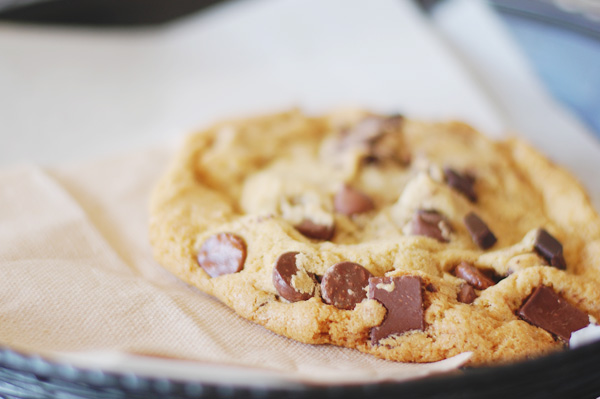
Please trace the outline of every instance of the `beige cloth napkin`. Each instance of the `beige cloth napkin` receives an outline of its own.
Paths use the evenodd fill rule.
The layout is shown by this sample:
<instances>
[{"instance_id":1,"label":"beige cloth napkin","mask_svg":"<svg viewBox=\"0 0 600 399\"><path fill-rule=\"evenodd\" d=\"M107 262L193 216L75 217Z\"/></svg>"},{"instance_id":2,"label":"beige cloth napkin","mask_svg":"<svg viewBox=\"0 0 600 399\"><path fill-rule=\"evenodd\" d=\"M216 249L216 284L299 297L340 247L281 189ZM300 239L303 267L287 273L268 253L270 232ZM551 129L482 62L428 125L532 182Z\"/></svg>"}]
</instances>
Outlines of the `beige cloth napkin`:
<instances>
[{"instance_id":1,"label":"beige cloth napkin","mask_svg":"<svg viewBox=\"0 0 600 399\"><path fill-rule=\"evenodd\" d=\"M142 372L146 374L222 382L275 385L296 381L323 383L401 380L454 369L468 358L468 354L432 365L403 364L380 360L353 350L338 347L305 345L277 335L239 317L218 301L185 285L161 268L152 258L147 236L147 203L151 190L172 156L171 149L153 149L124 156L83 164L50 169L28 166L13 168L0 172L0 275L0 342L11 347L83 366ZM138 354L197 361L153 360L128 357L122 354Z\"/></svg>"}]
</instances>

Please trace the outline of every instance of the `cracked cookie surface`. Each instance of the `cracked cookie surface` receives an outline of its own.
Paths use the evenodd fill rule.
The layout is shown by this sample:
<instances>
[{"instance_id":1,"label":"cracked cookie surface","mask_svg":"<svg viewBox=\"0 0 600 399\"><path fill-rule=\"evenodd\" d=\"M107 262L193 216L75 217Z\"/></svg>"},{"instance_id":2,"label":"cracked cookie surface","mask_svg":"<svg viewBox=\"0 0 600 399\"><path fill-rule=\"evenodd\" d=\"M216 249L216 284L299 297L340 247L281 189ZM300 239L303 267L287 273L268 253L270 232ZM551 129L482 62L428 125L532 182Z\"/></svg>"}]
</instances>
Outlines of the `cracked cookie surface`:
<instances>
[{"instance_id":1,"label":"cracked cookie surface","mask_svg":"<svg viewBox=\"0 0 600 399\"><path fill-rule=\"evenodd\" d=\"M470 350L473 364L511 361L536 356L565 347L569 333L600 317L600 219L575 179L517 138L495 143L463 123L428 123L395 116L384 116L356 111L311 117L294 111L224 123L190 136L154 192L151 204L150 236L156 259L177 277L224 302L240 315L273 331L305 343L342 345L394 361L425 362L440 360ZM560 314L562 326L553 325L551 314Z\"/></svg>"}]
</instances>

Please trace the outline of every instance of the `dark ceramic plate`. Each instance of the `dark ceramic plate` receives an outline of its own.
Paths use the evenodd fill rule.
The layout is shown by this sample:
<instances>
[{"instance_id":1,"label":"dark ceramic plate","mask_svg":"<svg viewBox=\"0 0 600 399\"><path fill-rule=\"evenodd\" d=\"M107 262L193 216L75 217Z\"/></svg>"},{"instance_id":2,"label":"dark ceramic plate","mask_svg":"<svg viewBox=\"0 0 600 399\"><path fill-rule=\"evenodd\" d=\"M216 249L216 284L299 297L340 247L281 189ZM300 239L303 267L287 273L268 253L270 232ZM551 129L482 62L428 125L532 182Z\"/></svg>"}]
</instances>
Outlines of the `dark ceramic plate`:
<instances>
[{"instance_id":1,"label":"dark ceramic plate","mask_svg":"<svg viewBox=\"0 0 600 399\"><path fill-rule=\"evenodd\" d=\"M100 398L224 398L352 398L356 397L375 398L470 399L481 398L494 399L519 398L542 399L563 398L595 399L600 396L600 341L574 349L563 351L544 357L511 365L462 370L458 373L402 383L388 383L357 385L337 385L327 386L307 385L284 388L275 388L256 386L220 385L208 382L146 377L129 373L115 373L98 369L83 369L47 360L38 356L26 355L7 348L0 349L0 395L4 398L85 398L89 399Z\"/></svg>"}]
</instances>

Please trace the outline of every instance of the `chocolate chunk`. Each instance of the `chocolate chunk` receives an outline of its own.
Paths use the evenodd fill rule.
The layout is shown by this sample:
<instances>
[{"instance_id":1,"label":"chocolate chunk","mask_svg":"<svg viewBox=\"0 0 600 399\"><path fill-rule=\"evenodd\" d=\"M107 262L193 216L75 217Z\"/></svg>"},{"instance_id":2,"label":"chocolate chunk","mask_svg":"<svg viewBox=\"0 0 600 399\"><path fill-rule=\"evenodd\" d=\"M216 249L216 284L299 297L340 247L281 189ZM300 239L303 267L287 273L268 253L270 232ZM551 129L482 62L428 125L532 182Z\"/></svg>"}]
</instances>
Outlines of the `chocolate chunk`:
<instances>
[{"instance_id":1,"label":"chocolate chunk","mask_svg":"<svg viewBox=\"0 0 600 399\"><path fill-rule=\"evenodd\" d=\"M411 233L414 235L423 235L437 240L441 242L449 242L449 235L451 230L452 230L450 225L444 216L435 210L418 210L413 217L411 224Z\"/></svg>"},{"instance_id":2,"label":"chocolate chunk","mask_svg":"<svg viewBox=\"0 0 600 399\"><path fill-rule=\"evenodd\" d=\"M521 307L518 313L520 317L532 324L556 335L566 342L570 339L571 333L585 327L589 324L589 318L587 314L573 306L552 289L546 286L539 286Z\"/></svg>"},{"instance_id":3,"label":"chocolate chunk","mask_svg":"<svg viewBox=\"0 0 600 399\"><path fill-rule=\"evenodd\" d=\"M382 128L383 127L382 118L372 116L374 117L367 117L358 122L351 128L343 132L343 136L340 144L342 148L352 147L358 145L365 145L369 148L379 136L383 133Z\"/></svg>"},{"instance_id":4,"label":"chocolate chunk","mask_svg":"<svg viewBox=\"0 0 600 399\"><path fill-rule=\"evenodd\" d=\"M464 218L464 222L473 240L477 245L483 249L487 249L494 245L497 240L495 236L488 227L474 212L469 212Z\"/></svg>"},{"instance_id":5,"label":"chocolate chunk","mask_svg":"<svg viewBox=\"0 0 600 399\"><path fill-rule=\"evenodd\" d=\"M370 197L360 191L353 188L345 184L334 196L334 207L336 211L342 214L350 216L351 215L367 212L374 209L374 204Z\"/></svg>"},{"instance_id":6,"label":"chocolate chunk","mask_svg":"<svg viewBox=\"0 0 600 399\"><path fill-rule=\"evenodd\" d=\"M369 291L368 298L378 300L387 310L385 318L380 326L372 328L370 334L372 344L377 345L379 341L388 337L413 330L425 330L423 306L421 290L421 278L413 276L402 276L400 277L373 277L369 279Z\"/></svg>"},{"instance_id":7,"label":"chocolate chunk","mask_svg":"<svg viewBox=\"0 0 600 399\"><path fill-rule=\"evenodd\" d=\"M430 283L426 285L425 289L429 292L435 293L439 290L431 283Z\"/></svg>"},{"instance_id":8,"label":"chocolate chunk","mask_svg":"<svg viewBox=\"0 0 600 399\"><path fill-rule=\"evenodd\" d=\"M540 229L537 235L534 243L534 247L537 253L541 256L551 265L559 269L564 270L566 269L566 264L563 253L563 248L561 243L544 229Z\"/></svg>"},{"instance_id":9,"label":"chocolate chunk","mask_svg":"<svg viewBox=\"0 0 600 399\"><path fill-rule=\"evenodd\" d=\"M339 149L343 150L347 148L359 147L364 149L364 162L371 163L387 160L393 160L405 165L410 161L410 157L402 151L402 146L403 140L401 136L401 130L404 119L401 115L395 115L388 117L384 117L374 116L368 117L355 124L352 128L345 131L339 144Z\"/></svg>"},{"instance_id":10,"label":"chocolate chunk","mask_svg":"<svg viewBox=\"0 0 600 399\"><path fill-rule=\"evenodd\" d=\"M494 281L488 277L477 268L469 263L462 261L454 270L454 275L466 281L470 285L479 290L483 290L495 285Z\"/></svg>"},{"instance_id":11,"label":"chocolate chunk","mask_svg":"<svg viewBox=\"0 0 600 399\"><path fill-rule=\"evenodd\" d=\"M404 116L398 113L396 113L385 118L383 122L383 125L382 130L385 132L396 132L403 128L404 120L405 120Z\"/></svg>"},{"instance_id":12,"label":"chocolate chunk","mask_svg":"<svg viewBox=\"0 0 600 399\"><path fill-rule=\"evenodd\" d=\"M367 145L371 151L375 149L371 147L376 145L378 140L388 133L398 133L402 127L405 118L401 115L397 114L387 117L371 116L363 119L357 123L351 128L344 132L341 144L342 147L350 147L358 144Z\"/></svg>"},{"instance_id":13,"label":"chocolate chunk","mask_svg":"<svg viewBox=\"0 0 600 399\"><path fill-rule=\"evenodd\" d=\"M371 142L369 156L376 161L392 160L406 166L410 161L410 157L406 151L401 131L403 125L404 119L401 115L395 115L383 119L381 123L380 135L374 138Z\"/></svg>"},{"instance_id":14,"label":"chocolate chunk","mask_svg":"<svg viewBox=\"0 0 600 399\"><path fill-rule=\"evenodd\" d=\"M457 298L458 301L463 303L468 304L472 303L477 297L477 295L471 285L466 283L463 283L460 287L460 289L458 293Z\"/></svg>"},{"instance_id":15,"label":"chocolate chunk","mask_svg":"<svg viewBox=\"0 0 600 399\"><path fill-rule=\"evenodd\" d=\"M200 267L208 274L213 277L239 272L243 268L247 253L245 241L240 237L231 233L219 233L208 238L202 245L197 256L197 261Z\"/></svg>"},{"instance_id":16,"label":"chocolate chunk","mask_svg":"<svg viewBox=\"0 0 600 399\"><path fill-rule=\"evenodd\" d=\"M304 281L302 281L302 273L298 268L296 262L296 256L300 253L296 252L288 252L279 256L274 267L272 279L275 287L280 296L291 302L307 300L314 296L316 281L313 275L304 271Z\"/></svg>"},{"instance_id":17,"label":"chocolate chunk","mask_svg":"<svg viewBox=\"0 0 600 399\"><path fill-rule=\"evenodd\" d=\"M341 309L351 310L367 296L366 289L369 279L373 275L359 264L350 262L343 262L334 265L327 270L321 281L321 288L323 300L327 303Z\"/></svg>"},{"instance_id":18,"label":"chocolate chunk","mask_svg":"<svg viewBox=\"0 0 600 399\"><path fill-rule=\"evenodd\" d=\"M444 168L444 172L447 184L454 189L458 191L464 195L472 202L477 202L477 196L474 190L474 179L472 176L465 174L466 175L461 174L454 170L450 168Z\"/></svg>"},{"instance_id":19,"label":"chocolate chunk","mask_svg":"<svg viewBox=\"0 0 600 399\"><path fill-rule=\"evenodd\" d=\"M335 225L326 225L318 224L313 222L309 219L304 219L301 223L295 226L296 230L297 230L306 237L321 240L330 240L333 236L335 229Z\"/></svg>"}]
</instances>

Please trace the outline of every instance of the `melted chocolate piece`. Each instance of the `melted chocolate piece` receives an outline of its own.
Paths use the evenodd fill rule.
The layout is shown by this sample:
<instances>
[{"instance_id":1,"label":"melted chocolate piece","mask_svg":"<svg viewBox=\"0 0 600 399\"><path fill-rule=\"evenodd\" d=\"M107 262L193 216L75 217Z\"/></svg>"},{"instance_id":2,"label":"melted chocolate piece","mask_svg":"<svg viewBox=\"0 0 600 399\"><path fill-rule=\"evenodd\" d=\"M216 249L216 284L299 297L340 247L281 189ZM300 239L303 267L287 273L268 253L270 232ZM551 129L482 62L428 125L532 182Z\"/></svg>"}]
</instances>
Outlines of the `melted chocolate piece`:
<instances>
[{"instance_id":1,"label":"melted chocolate piece","mask_svg":"<svg viewBox=\"0 0 600 399\"><path fill-rule=\"evenodd\" d=\"M441 242L449 242L448 232L451 231L451 227L444 216L435 210L418 210L413 217L411 224L411 233L414 235L423 235L437 240Z\"/></svg>"},{"instance_id":2,"label":"melted chocolate piece","mask_svg":"<svg viewBox=\"0 0 600 399\"><path fill-rule=\"evenodd\" d=\"M222 275L236 273L243 269L247 253L245 241L240 237L231 233L219 233L208 238L202 245L197 256L197 261L200 267L208 274L212 277L217 277Z\"/></svg>"},{"instance_id":3,"label":"melted chocolate piece","mask_svg":"<svg viewBox=\"0 0 600 399\"><path fill-rule=\"evenodd\" d=\"M571 333L585 327L589 324L589 318L587 314L573 306L552 289L546 286L539 286L521 307L518 313L520 317L532 324L545 330L557 336L568 343Z\"/></svg>"},{"instance_id":4,"label":"melted chocolate piece","mask_svg":"<svg viewBox=\"0 0 600 399\"><path fill-rule=\"evenodd\" d=\"M467 304L471 304L477 297L477 295L471 285L466 283L463 283L460 287L460 289L457 296L457 300L460 302Z\"/></svg>"},{"instance_id":5,"label":"melted chocolate piece","mask_svg":"<svg viewBox=\"0 0 600 399\"><path fill-rule=\"evenodd\" d=\"M566 269L566 264L563 253L563 248L561 243L544 229L540 229L537 235L534 243L534 247L537 253L541 256L551 265L559 269L564 270Z\"/></svg>"},{"instance_id":6,"label":"melted chocolate piece","mask_svg":"<svg viewBox=\"0 0 600 399\"><path fill-rule=\"evenodd\" d=\"M466 175L461 174L454 170L450 168L444 168L444 172L447 184L454 189L458 191L464 195L472 202L477 202L477 196L474 190L474 180L472 176L465 174Z\"/></svg>"},{"instance_id":7,"label":"melted chocolate piece","mask_svg":"<svg viewBox=\"0 0 600 399\"><path fill-rule=\"evenodd\" d=\"M343 136L340 145L342 149L359 145L365 145L369 147L383 134L383 119L379 117L372 117L374 116L364 118L349 129L343 132Z\"/></svg>"},{"instance_id":8,"label":"melted chocolate piece","mask_svg":"<svg viewBox=\"0 0 600 399\"><path fill-rule=\"evenodd\" d=\"M413 276L402 276L400 277L373 277L369 279L369 298L374 299L381 303L387 310L385 318L380 326L372 328L370 333L372 345L378 345L379 341L393 335L398 335L413 330L425 330L423 306L421 288L421 278Z\"/></svg>"},{"instance_id":9,"label":"melted chocolate piece","mask_svg":"<svg viewBox=\"0 0 600 399\"><path fill-rule=\"evenodd\" d=\"M430 283L426 285L425 289L429 292L435 293L439 290L431 283Z\"/></svg>"},{"instance_id":10,"label":"melted chocolate piece","mask_svg":"<svg viewBox=\"0 0 600 399\"><path fill-rule=\"evenodd\" d=\"M388 159L395 160L403 164L408 162L406 154L398 154L397 146L393 145L395 140L398 140L397 134L400 134L404 119L401 115L395 115L388 117L381 117L373 116L365 118L356 124L350 129L344 132L343 136L340 142L340 149L344 149L359 146L365 149L364 161L368 163L373 163Z\"/></svg>"},{"instance_id":11,"label":"melted chocolate piece","mask_svg":"<svg viewBox=\"0 0 600 399\"><path fill-rule=\"evenodd\" d=\"M318 224L313 222L309 219L304 219L301 223L295 226L296 230L297 230L306 237L315 239L320 240L330 240L333 236L335 229L335 225L326 225Z\"/></svg>"},{"instance_id":12,"label":"melted chocolate piece","mask_svg":"<svg viewBox=\"0 0 600 399\"><path fill-rule=\"evenodd\" d=\"M369 279L373 275L359 264L351 262L343 262L334 265L327 270L321 281L321 288L323 300L327 303L341 309L351 310L366 297L367 293L365 289L368 285Z\"/></svg>"},{"instance_id":13,"label":"melted chocolate piece","mask_svg":"<svg viewBox=\"0 0 600 399\"><path fill-rule=\"evenodd\" d=\"M358 144L365 144L370 147L376 144L378 140L388 133L398 133L402 127L405 118L399 114L388 116L389 117L372 116L366 117L344 132L341 143L342 147L349 147Z\"/></svg>"},{"instance_id":14,"label":"melted chocolate piece","mask_svg":"<svg viewBox=\"0 0 600 399\"><path fill-rule=\"evenodd\" d=\"M311 273L307 273L313 281L313 288L311 292L303 292L294 287L293 281L293 277L298 274L298 268L296 264L296 256L299 252L288 252L279 256L274 267L272 279L275 287L280 296L291 302L307 300L314 296L314 290L316 283L316 281Z\"/></svg>"},{"instance_id":15,"label":"melted chocolate piece","mask_svg":"<svg viewBox=\"0 0 600 399\"><path fill-rule=\"evenodd\" d=\"M403 138L400 136L402 127L405 119L400 115L395 115L383 119L381 123L381 133L379 136L375 137L370 146L369 158L377 162L379 161L392 160L397 162L402 165L408 165L410 162L410 158L405 148L399 148L399 140L404 147Z\"/></svg>"},{"instance_id":16,"label":"melted chocolate piece","mask_svg":"<svg viewBox=\"0 0 600 399\"><path fill-rule=\"evenodd\" d=\"M403 128L404 120L405 120L404 116L398 113L396 113L384 119L383 124L383 128L384 132L391 132L398 131Z\"/></svg>"},{"instance_id":17,"label":"melted chocolate piece","mask_svg":"<svg viewBox=\"0 0 600 399\"><path fill-rule=\"evenodd\" d=\"M476 289L483 290L495 285L495 282L474 266L468 263L463 261L454 269L454 275L466 281L470 285Z\"/></svg>"},{"instance_id":18,"label":"melted chocolate piece","mask_svg":"<svg viewBox=\"0 0 600 399\"><path fill-rule=\"evenodd\" d=\"M374 203L366 194L347 185L345 185L334 195L334 207L336 212L349 216L352 215L367 212L374 209Z\"/></svg>"},{"instance_id":19,"label":"melted chocolate piece","mask_svg":"<svg viewBox=\"0 0 600 399\"><path fill-rule=\"evenodd\" d=\"M483 249L487 249L494 245L497 240L495 236L488 227L474 212L469 212L464 218L464 222L473 240L479 247Z\"/></svg>"}]
</instances>

